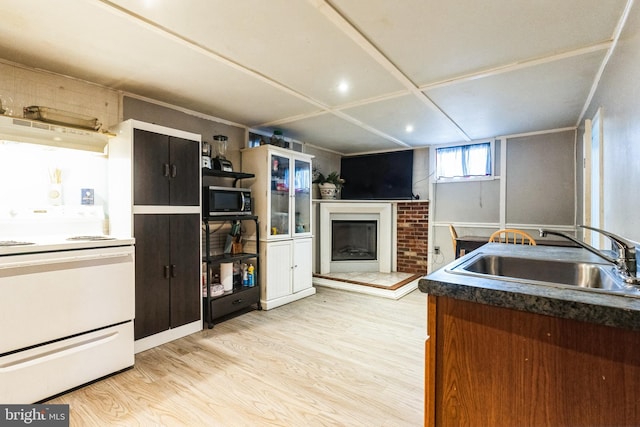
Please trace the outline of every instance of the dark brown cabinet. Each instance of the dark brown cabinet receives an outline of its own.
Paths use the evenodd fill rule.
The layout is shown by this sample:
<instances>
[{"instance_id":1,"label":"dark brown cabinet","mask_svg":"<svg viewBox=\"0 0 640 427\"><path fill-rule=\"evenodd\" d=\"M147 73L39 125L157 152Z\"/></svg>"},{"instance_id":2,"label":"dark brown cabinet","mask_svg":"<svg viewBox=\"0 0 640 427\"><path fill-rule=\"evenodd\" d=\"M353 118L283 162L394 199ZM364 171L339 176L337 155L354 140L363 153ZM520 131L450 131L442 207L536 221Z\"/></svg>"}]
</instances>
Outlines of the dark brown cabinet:
<instances>
[{"instance_id":1,"label":"dark brown cabinet","mask_svg":"<svg viewBox=\"0 0 640 427\"><path fill-rule=\"evenodd\" d=\"M116 134L109 142L109 226L111 235L134 236L136 248L135 296L134 351L138 353L202 330L201 283L201 182L200 135L131 119L114 126L111 130Z\"/></svg>"},{"instance_id":2,"label":"dark brown cabinet","mask_svg":"<svg viewBox=\"0 0 640 427\"><path fill-rule=\"evenodd\" d=\"M200 150L198 142L139 129L134 129L133 161L135 166L133 179L134 185L134 205L150 205L199 206L200 170Z\"/></svg>"},{"instance_id":3,"label":"dark brown cabinet","mask_svg":"<svg viewBox=\"0 0 640 427\"><path fill-rule=\"evenodd\" d=\"M200 320L200 220L198 214L136 214L134 218L134 230L136 241L136 274L135 307L136 315L134 325L135 340L142 338L196 321Z\"/></svg>"}]
</instances>

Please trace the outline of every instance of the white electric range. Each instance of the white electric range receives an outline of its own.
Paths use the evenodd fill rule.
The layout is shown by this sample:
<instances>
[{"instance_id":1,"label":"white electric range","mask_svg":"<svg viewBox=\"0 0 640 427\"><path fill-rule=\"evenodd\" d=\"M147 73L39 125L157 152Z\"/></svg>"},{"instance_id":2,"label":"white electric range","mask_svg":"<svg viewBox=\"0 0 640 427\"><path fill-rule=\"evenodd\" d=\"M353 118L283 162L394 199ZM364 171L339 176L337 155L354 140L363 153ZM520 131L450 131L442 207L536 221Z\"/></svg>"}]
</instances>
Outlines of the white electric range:
<instances>
[{"instance_id":1,"label":"white electric range","mask_svg":"<svg viewBox=\"0 0 640 427\"><path fill-rule=\"evenodd\" d=\"M99 207L49 207L42 209L11 210L0 215L0 338L0 402L11 404L35 403L75 387L132 366L134 362L133 320L134 316L134 239L129 237L117 237L104 235L104 218Z\"/></svg>"}]
</instances>

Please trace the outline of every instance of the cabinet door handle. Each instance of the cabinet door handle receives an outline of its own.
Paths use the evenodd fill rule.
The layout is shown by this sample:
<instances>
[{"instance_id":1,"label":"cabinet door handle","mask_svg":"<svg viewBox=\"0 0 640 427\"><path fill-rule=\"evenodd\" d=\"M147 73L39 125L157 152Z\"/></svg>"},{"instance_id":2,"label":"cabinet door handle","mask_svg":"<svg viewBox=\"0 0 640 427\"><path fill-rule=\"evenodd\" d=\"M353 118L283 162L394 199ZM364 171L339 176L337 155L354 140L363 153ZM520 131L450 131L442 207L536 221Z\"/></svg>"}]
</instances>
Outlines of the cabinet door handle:
<instances>
[{"instance_id":1,"label":"cabinet door handle","mask_svg":"<svg viewBox=\"0 0 640 427\"><path fill-rule=\"evenodd\" d=\"M175 264L172 264L170 269L171 271L171 277L174 278L176 277L176 272L177 268Z\"/></svg>"},{"instance_id":2,"label":"cabinet door handle","mask_svg":"<svg viewBox=\"0 0 640 427\"><path fill-rule=\"evenodd\" d=\"M239 299L235 300L231 303L234 305L236 305L242 303L243 301L242 299Z\"/></svg>"},{"instance_id":3,"label":"cabinet door handle","mask_svg":"<svg viewBox=\"0 0 640 427\"><path fill-rule=\"evenodd\" d=\"M177 168L175 164L172 164L171 167L171 177L174 178L177 176Z\"/></svg>"},{"instance_id":4,"label":"cabinet door handle","mask_svg":"<svg viewBox=\"0 0 640 427\"><path fill-rule=\"evenodd\" d=\"M164 275L165 279L168 279L170 276L170 267L169 265L165 265L164 268Z\"/></svg>"},{"instance_id":5,"label":"cabinet door handle","mask_svg":"<svg viewBox=\"0 0 640 427\"><path fill-rule=\"evenodd\" d=\"M168 163L164 163L163 166L163 176L168 177L170 172L170 167Z\"/></svg>"}]
</instances>

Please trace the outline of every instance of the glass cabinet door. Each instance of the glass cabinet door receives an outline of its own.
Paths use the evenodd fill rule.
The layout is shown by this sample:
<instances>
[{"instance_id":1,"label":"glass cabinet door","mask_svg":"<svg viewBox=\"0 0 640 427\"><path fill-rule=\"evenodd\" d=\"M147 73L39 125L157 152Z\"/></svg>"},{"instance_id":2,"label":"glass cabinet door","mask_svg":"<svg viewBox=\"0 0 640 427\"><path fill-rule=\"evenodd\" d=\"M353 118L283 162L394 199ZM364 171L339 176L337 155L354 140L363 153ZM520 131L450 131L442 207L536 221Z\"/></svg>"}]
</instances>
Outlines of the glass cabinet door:
<instances>
[{"instance_id":1,"label":"glass cabinet door","mask_svg":"<svg viewBox=\"0 0 640 427\"><path fill-rule=\"evenodd\" d=\"M290 208L290 166L288 158L272 154L270 160L271 171L270 224L270 235L290 234L289 228L290 220L289 216Z\"/></svg>"},{"instance_id":2,"label":"glass cabinet door","mask_svg":"<svg viewBox=\"0 0 640 427\"><path fill-rule=\"evenodd\" d=\"M294 205L295 208L294 215L295 222L294 229L295 234L310 232L311 220L310 221L311 214L310 210L311 204L311 167L310 162L296 159L294 162L295 166L293 180L294 178L293 187L295 192Z\"/></svg>"}]
</instances>

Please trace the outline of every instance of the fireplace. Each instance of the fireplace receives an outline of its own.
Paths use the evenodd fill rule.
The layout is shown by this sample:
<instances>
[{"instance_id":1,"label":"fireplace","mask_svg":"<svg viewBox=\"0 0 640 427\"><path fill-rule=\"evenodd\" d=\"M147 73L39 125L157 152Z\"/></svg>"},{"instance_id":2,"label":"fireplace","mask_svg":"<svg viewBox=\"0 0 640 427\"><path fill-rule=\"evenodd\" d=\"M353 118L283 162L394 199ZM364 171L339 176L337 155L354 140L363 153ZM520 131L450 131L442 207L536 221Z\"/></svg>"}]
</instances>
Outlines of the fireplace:
<instances>
[{"instance_id":1,"label":"fireplace","mask_svg":"<svg viewBox=\"0 0 640 427\"><path fill-rule=\"evenodd\" d=\"M395 261L395 222L391 203L377 202L365 202L336 201L332 202L321 202L319 212L319 255L318 259L320 266L318 273L322 274L333 273L358 272L391 272Z\"/></svg>"},{"instance_id":2,"label":"fireplace","mask_svg":"<svg viewBox=\"0 0 640 427\"><path fill-rule=\"evenodd\" d=\"M346 261L377 260L377 221L373 220L332 220L331 241L331 257L332 261Z\"/></svg>"}]
</instances>

